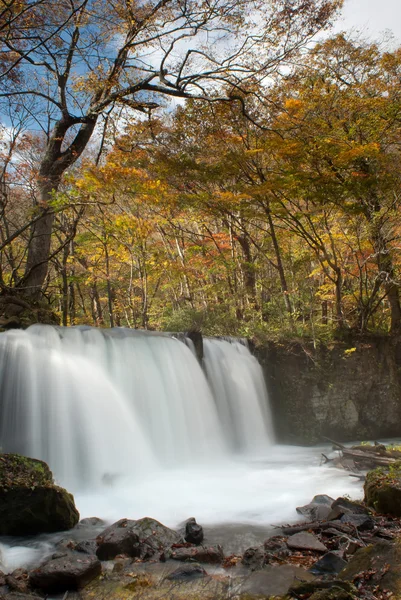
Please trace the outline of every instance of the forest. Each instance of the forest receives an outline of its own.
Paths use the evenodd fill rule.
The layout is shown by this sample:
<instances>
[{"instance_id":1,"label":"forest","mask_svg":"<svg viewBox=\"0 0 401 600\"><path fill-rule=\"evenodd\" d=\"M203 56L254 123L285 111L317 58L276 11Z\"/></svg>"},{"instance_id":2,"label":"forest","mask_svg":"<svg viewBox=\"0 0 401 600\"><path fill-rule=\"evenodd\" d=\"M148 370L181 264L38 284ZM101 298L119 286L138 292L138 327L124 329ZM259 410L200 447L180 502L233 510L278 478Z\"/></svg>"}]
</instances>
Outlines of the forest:
<instances>
[{"instance_id":1,"label":"forest","mask_svg":"<svg viewBox=\"0 0 401 600\"><path fill-rule=\"evenodd\" d=\"M256 337L299 336L328 339L349 332L399 333L401 326L400 284L401 280L401 151L401 48L349 34L329 31L341 8L341 0L275 0L259 2L225 0L122 2L107 0L64 0L55 4L47 0L2 0L0 7L0 109L0 301L3 325L10 319L21 319L28 309L42 321L44 312L61 325L119 326L170 331L200 329L206 334Z\"/></svg>"}]
</instances>

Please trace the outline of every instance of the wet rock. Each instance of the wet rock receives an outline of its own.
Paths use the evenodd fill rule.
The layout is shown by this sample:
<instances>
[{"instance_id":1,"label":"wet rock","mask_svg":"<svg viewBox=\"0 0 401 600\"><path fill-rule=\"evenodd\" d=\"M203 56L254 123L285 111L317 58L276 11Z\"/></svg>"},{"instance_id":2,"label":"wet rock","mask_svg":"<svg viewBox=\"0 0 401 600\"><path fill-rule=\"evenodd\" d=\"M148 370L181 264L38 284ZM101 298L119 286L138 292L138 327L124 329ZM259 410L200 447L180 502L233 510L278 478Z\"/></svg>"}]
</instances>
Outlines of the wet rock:
<instances>
[{"instance_id":1,"label":"wet rock","mask_svg":"<svg viewBox=\"0 0 401 600\"><path fill-rule=\"evenodd\" d=\"M290 549L299 550L307 550L321 552L327 552L327 547L318 540L317 537L310 533L306 532L301 532L290 536L287 540L287 545Z\"/></svg>"},{"instance_id":2,"label":"wet rock","mask_svg":"<svg viewBox=\"0 0 401 600\"><path fill-rule=\"evenodd\" d=\"M0 458L0 535L30 535L67 530L73 528L79 520L79 514L75 506L73 496L64 489L54 485L52 473L47 465L42 461L14 454L2 454Z\"/></svg>"},{"instance_id":3,"label":"wet rock","mask_svg":"<svg viewBox=\"0 0 401 600\"><path fill-rule=\"evenodd\" d=\"M11 591L13 591L25 594L29 592L29 579L28 572L24 569L17 569L10 574L5 577L5 582L8 586Z\"/></svg>"},{"instance_id":4,"label":"wet rock","mask_svg":"<svg viewBox=\"0 0 401 600\"><path fill-rule=\"evenodd\" d=\"M78 529L90 527L100 527L105 525L105 522L101 519L97 517L88 517L90 518L85 518L79 521L80 522L76 525L76 529Z\"/></svg>"},{"instance_id":5,"label":"wet rock","mask_svg":"<svg viewBox=\"0 0 401 600\"><path fill-rule=\"evenodd\" d=\"M316 592L311 596L310 596L309 600L354 600L357 598L354 594L342 589L338 587L334 587L330 589L320 590Z\"/></svg>"},{"instance_id":6,"label":"wet rock","mask_svg":"<svg viewBox=\"0 0 401 600\"><path fill-rule=\"evenodd\" d=\"M310 572L315 575L319 575L338 574L348 563L334 552L329 552L320 559L310 568Z\"/></svg>"},{"instance_id":7,"label":"wet rock","mask_svg":"<svg viewBox=\"0 0 401 600\"><path fill-rule=\"evenodd\" d=\"M393 469L391 474L384 469L376 469L367 474L364 486L365 498L366 505L373 507L378 512L399 517L401 516L401 468Z\"/></svg>"},{"instance_id":8,"label":"wet rock","mask_svg":"<svg viewBox=\"0 0 401 600\"><path fill-rule=\"evenodd\" d=\"M279 536L276 536L269 539L264 542L264 547L266 562L271 558L283 558L289 555L290 552L283 538Z\"/></svg>"},{"instance_id":9,"label":"wet rock","mask_svg":"<svg viewBox=\"0 0 401 600\"><path fill-rule=\"evenodd\" d=\"M170 581L189 581L195 579L206 577L207 573L204 568L200 565L185 565L178 568L168 575L166 579Z\"/></svg>"},{"instance_id":10,"label":"wet rock","mask_svg":"<svg viewBox=\"0 0 401 600\"><path fill-rule=\"evenodd\" d=\"M332 508L338 508L339 510L343 510L343 514L346 514L348 512L355 514L359 514L368 515L368 509L359 502L353 501L343 497L338 497L332 504Z\"/></svg>"},{"instance_id":11,"label":"wet rock","mask_svg":"<svg viewBox=\"0 0 401 600\"><path fill-rule=\"evenodd\" d=\"M348 525L351 525L360 531L368 531L374 529L375 525L375 522L370 516L361 514L349 514L347 513L342 516L340 520Z\"/></svg>"},{"instance_id":12,"label":"wet rock","mask_svg":"<svg viewBox=\"0 0 401 600\"><path fill-rule=\"evenodd\" d=\"M185 540L190 543L197 545L201 544L204 538L204 534L202 526L201 526L196 522L195 518L191 518L186 521L185 527Z\"/></svg>"},{"instance_id":13,"label":"wet rock","mask_svg":"<svg viewBox=\"0 0 401 600\"><path fill-rule=\"evenodd\" d=\"M288 565L271 566L269 565L262 570L252 572L245 580L241 586L240 592L247 598L253 595L257 597L267 598L279 596L280 597L286 596L289 590L296 582L305 581L309 581L313 579L313 575L301 568Z\"/></svg>"},{"instance_id":14,"label":"wet rock","mask_svg":"<svg viewBox=\"0 0 401 600\"><path fill-rule=\"evenodd\" d=\"M297 512L312 521L325 520L331 511L331 509L334 499L326 495L316 495L309 504L301 507L296 508Z\"/></svg>"},{"instance_id":15,"label":"wet rock","mask_svg":"<svg viewBox=\"0 0 401 600\"><path fill-rule=\"evenodd\" d=\"M13 592L9 593L0 593L0 600L39 600L38 596L34 594L28 594L16 592Z\"/></svg>"},{"instance_id":16,"label":"wet rock","mask_svg":"<svg viewBox=\"0 0 401 600\"><path fill-rule=\"evenodd\" d=\"M256 570L262 568L265 563L265 552L263 547L249 547L244 553L241 561L243 565L248 567L252 570Z\"/></svg>"},{"instance_id":17,"label":"wet rock","mask_svg":"<svg viewBox=\"0 0 401 600\"><path fill-rule=\"evenodd\" d=\"M137 521L125 519L121 519L109 527L96 538L97 546L96 555L101 560L110 560L120 554L126 554L133 557L139 557L140 553L139 537L135 527Z\"/></svg>"},{"instance_id":18,"label":"wet rock","mask_svg":"<svg viewBox=\"0 0 401 600\"><path fill-rule=\"evenodd\" d=\"M372 589L376 588L383 592L387 590L392 593L394 598L401 598L401 540L398 539L393 542L383 541L379 543L368 546L357 551L344 569L339 575L339 579L347 581L357 581L361 578L364 586ZM369 573L369 577L364 580L363 577L364 573Z\"/></svg>"},{"instance_id":19,"label":"wet rock","mask_svg":"<svg viewBox=\"0 0 401 600\"><path fill-rule=\"evenodd\" d=\"M200 563L217 564L221 564L224 559L224 554L222 548L219 546L213 546L209 547L197 546L199 547L184 548L186 547L178 548L174 548L171 553L171 558L175 560L184 561L195 561Z\"/></svg>"},{"instance_id":20,"label":"wet rock","mask_svg":"<svg viewBox=\"0 0 401 600\"><path fill-rule=\"evenodd\" d=\"M153 557L158 553L162 553L173 545L182 542L180 535L152 518L145 518L134 521L135 520L122 519L108 528L96 538L97 544L97 549L96 553L100 560L109 560L120 554L147 559Z\"/></svg>"},{"instance_id":21,"label":"wet rock","mask_svg":"<svg viewBox=\"0 0 401 600\"><path fill-rule=\"evenodd\" d=\"M91 540L88 540L82 541L76 544L75 549L78 553L79 552L90 555L96 555L97 547L97 543L95 539Z\"/></svg>"},{"instance_id":22,"label":"wet rock","mask_svg":"<svg viewBox=\"0 0 401 600\"><path fill-rule=\"evenodd\" d=\"M95 578L101 573L101 562L94 556L84 556L75 554L66 556L66 557L48 561L37 569L30 573L29 580L32 587L37 588L47 593L54 593L83 588L88 583Z\"/></svg>"}]
</instances>

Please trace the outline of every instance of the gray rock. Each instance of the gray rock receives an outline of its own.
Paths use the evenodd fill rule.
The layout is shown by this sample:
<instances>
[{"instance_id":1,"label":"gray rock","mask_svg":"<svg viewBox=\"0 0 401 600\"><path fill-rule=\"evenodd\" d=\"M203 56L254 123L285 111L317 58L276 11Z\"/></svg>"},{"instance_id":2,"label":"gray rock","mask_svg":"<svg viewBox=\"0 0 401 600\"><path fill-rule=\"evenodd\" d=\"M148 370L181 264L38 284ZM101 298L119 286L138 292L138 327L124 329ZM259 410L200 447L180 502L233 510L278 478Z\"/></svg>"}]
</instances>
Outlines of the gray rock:
<instances>
[{"instance_id":1,"label":"gray rock","mask_svg":"<svg viewBox=\"0 0 401 600\"><path fill-rule=\"evenodd\" d=\"M310 568L310 572L315 575L338 574L347 564L347 562L339 556L333 552L329 552L320 559Z\"/></svg>"},{"instance_id":2,"label":"gray rock","mask_svg":"<svg viewBox=\"0 0 401 600\"><path fill-rule=\"evenodd\" d=\"M256 570L262 568L266 561L265 551L263 547L249 547L244 553L241 561L243 565L248 567L252 570Z\"/></svg>"},{"instance_id":3,"label":"gray rock","mask_svg":"<svg viewBox=\"0 0 401 600\"><path fill-rule=\"evenodd\" d=\"M97 549L96 553L100 560L109 560L120 554L147 559L153 557L155 554L163 552L174 544L182 542L182 538L174 531L155 520L147 517L136 521L125 519L120 520L109 527L97 537Z\"/></svg>"},{"instance_id":4,"label":"gray rock","mask_svg":"<svg viewBox=\"0 0 401 600\"><path fill-rule=\"evenodd\" d=\"M317 520L325 520L330 512L334 499L326 495L316 495L309 504L301 507L296 508L297 512L307 518L314 521Z\"/></svg>"},{"instance_id":5,"label":"gray rock","mask_svg":"<svg viewBox=\"0 0 401 600\"><path fill-rule=\"evenodd\" d=\"M97 547L97 543L95 539L91 540L88 540L82 541L76 544L75 549L75 551L90 555L96 555Z\"/></svg>"},{"instance_id":6,"label":"gray rock","mask_svg":"<svg viewBox=\"0 0 401 600\"><path fill-rule=\"evenodd\" d=\"M353 526L360 531L366 531L374 529L375 525L375 522L370 516L362 514L349 514L347 513L342 516L340 520L348 525L352 525Z\"/></svg>"},{"instance_id":7,"label":"gray rock","mask_svg":"<svg viewBox=\"0 0 401 600\"><path fill-rule=\"evenodd\" d=\"M90 518L85 518L79 521L80 522L76 525L76 529L78 529L90 527L100 527L105 525L105 522L101 519L97 517L88 517Z\"/></svg>"},{"instance_id":8,"label":"gray rock","mask_svg":"<svg viewBox=\"0 0 401 600\"><path fill-rule=\"evenodd\" d=\"M186 521L185 526L185 540L190 543L197 545L201 544L204 538L204 534L202 526L201 526L196 522L195 518L191 518Z\"/></svg>"},{"instance_id":9,"label":"gray rock","mask_svg":"<svg viewBox=\"0 0 401 600\"><path fill-rule=\"evenodd\" d=\"M200 565L183 565L178 568L168 575L165 579L172 581L189 581L195 579L206 577L207 573L204 568Z\"/></svg>"},{"instance_id":10,"label":"gray rock","mask_svg":"<svg viewBox=\"0 0 401 600\"><path fill-rule=\"evenodd\" d=\"M367 515L369 511L366 507L359 503L348 499L343 497L338 497L332 504L333 509L337 507L344 510L343 515L349 512L355 514L362 514Z\"/></svg>"},{"instance_id":11,"label":"gray rock","mask_svg":"<svg viewBox=\"0 0 401 600\"><path fill-rule=\"evenodd\" d=\"M213 546L209 547L197 546L199 547L184 548L175 548L171 553L171 558L175 560L184 561L195 561L200 563L219 564L223 562L224 558L224 554L222 548L219 546Z\"/></svg>"},{"instance_id":12,"label":"gray rock","mask_svg":"<svg viewBox=\"0 0 401 600\"><path fill-rule=\"evenodd\" d=\"M306 532L300 532L288 537L287 541L287 545L290 549L299 550L308 550L322 552L328 552L326 546L319 541L316 536L310 533Z\"/></svg>"},{"instance_id":13,"label":"gray rock","mask_svg":"<svg viewBox=\"0 0 401 600\"><path fill-rule=\"evenodd\" d=\"M30 573L29 580L32 587L37 588L47 593L55 593L79 589L83 587L101 573L101 562L94 556L84 556L77 554L73 554L65 557L49 561Z\"/></svg>"}]
</instances>

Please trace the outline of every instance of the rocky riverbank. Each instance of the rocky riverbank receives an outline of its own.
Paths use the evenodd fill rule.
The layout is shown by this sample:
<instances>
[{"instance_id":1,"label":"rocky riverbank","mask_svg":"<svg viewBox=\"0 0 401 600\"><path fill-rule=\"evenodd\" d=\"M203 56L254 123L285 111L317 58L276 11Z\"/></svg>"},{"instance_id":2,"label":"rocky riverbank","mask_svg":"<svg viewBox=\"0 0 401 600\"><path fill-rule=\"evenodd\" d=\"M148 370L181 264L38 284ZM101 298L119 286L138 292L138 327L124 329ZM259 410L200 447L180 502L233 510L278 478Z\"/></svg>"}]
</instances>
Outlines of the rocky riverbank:
<instances>
[{"instance_id":1,"label":"rocky riverbank","mask_svg":"<svg viewBox=\"0 0 401 600\"><path fill-rule=\"evenodd\" d=\"M326 495L316 495L310 503L297 509L302 521L296 525L276 527L271 537L239 554L227 554L219 544L210 544L201 526L192 517L178 530L174 530L151 518L135 520L121 519L109 527L98 518L84 519L76 525L77 513L72 498L64 489L62 497L68 496L68 517L63 526L67 530L52 552L35 568L0 572L0 600L33 600L37 598L72 600L158 600L166 598L174 600L256 600L277 598L288 600L378 600L401 598L401 470L399 462L370 471L366 480L364 501L356 502L346 498L331 498ZM45 463L14 455L1 455L0 460L0 495L3 499L2 528L9 522L16 528L20 514L25 520L33 492L40 487L42 500L47 494L53 500L54 488L52 474ZM43 512L40 528L36 518L35 532L54 531L54 514ZM18 510L21 505L5 504L4 498L15 495L18 489L20 498L27 498L24 510ZM44 506L58 514L60 510L56 503L44 500ZM376 449L382 462L389 451ZM375 452L368 448L368 457Z\"/></svg>"}]
</instances>

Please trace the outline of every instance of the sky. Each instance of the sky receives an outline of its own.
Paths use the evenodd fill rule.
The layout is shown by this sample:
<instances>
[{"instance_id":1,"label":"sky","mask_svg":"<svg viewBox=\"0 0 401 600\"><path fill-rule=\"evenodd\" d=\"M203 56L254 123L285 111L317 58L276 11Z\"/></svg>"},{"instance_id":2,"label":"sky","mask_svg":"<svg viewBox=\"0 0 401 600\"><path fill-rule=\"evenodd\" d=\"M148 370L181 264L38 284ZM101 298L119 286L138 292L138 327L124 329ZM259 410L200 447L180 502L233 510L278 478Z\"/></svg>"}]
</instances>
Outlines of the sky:
<instances>
[{"instance_id":1,"label":"sky","mask_svg":"<svg viewBox=\"0 0 401 600\"><path fill-rule=\"evenodd\" d=\"M370 37L377 38L381 34L387 30L391 30L398 43L401 43L401 0L345 0L342 18L336 29L344 29L355 28L362 31Z\"/></svg>"}]
</instances>

